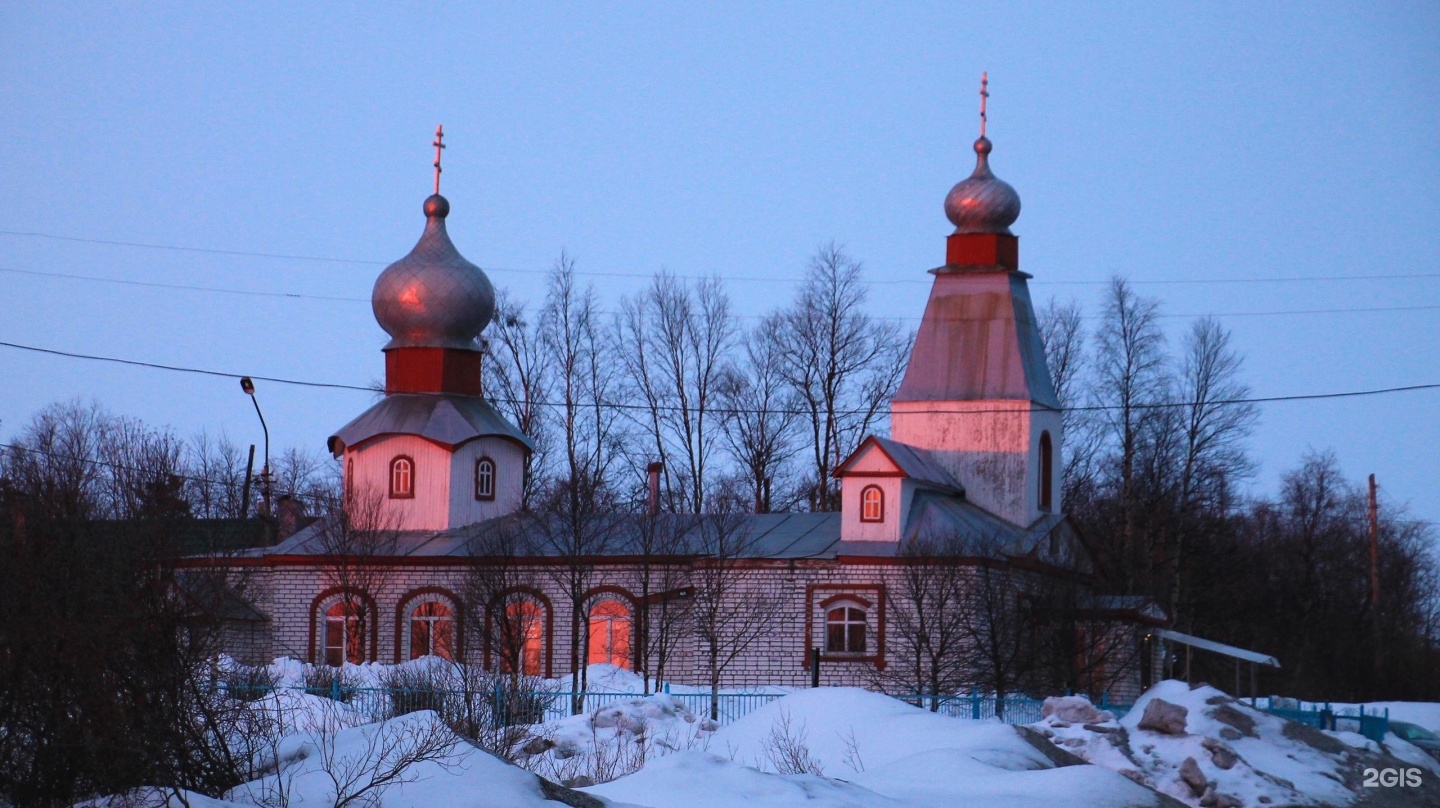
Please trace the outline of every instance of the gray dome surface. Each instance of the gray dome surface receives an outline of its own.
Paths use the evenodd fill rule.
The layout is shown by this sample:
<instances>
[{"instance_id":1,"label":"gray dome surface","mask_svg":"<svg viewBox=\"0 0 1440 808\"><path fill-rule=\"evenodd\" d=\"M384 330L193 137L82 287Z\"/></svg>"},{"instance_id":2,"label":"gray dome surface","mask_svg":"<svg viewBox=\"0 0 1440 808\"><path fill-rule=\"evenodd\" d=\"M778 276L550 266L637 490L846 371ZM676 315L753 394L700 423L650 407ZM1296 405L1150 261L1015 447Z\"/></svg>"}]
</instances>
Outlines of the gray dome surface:
<instances>
[{"instance_id":1,"label":"gray dome surface","mask_svg":"<svg viewBox=\"0 0 1440 808\"><path fill-rule=\"evenodd\" d=\"M372 307L378 323L392 338L384 348L427 347L479 350L475 340L492 319L495 306L495 290L483 270L465 259L450 240L444 223L450 207L445 197L436 194L425 200L426 226L421 238L409 254L387 267L377 279L372 294Z\"/></svg>"},{"instance_id":2,"label":"gray dome surface","mask_svg":"<svg viewBox=\"0 0 1440 808\"><path fill-rule=\"evenodd\" d=\"M977 163L972 175L954 186L945 199L945 212L950 221L956 225L955 233L970 234L996 233L1010 234L1009 226L1017 219L1021 208L1020 198L1015 189L992 173L988 164L988 155L992 149L992 143L982 135L973 145L977 155Z\"/></svg>"}]
</instances>

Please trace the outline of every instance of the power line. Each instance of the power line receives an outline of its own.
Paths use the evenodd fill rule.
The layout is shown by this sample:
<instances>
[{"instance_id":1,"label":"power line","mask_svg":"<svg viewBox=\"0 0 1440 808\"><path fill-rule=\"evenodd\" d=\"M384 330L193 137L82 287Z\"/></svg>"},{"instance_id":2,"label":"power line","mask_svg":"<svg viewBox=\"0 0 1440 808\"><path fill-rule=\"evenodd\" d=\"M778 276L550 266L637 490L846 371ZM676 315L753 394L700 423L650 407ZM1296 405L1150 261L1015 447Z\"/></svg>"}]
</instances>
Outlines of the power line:
<instances>
[{"instance_id":1,"label":"power line","mask_svg":"<svg viewBox=\"0 0 1440 808\"><path fill-rule=\"evenodd\" d=\"M370 303L370 298L318 295L301 293L243 290L231 288L120 279L97 276L0 267L0 272L42 277L155 288L285 299L304 299L337 302ZM1255 311L1194 313L1160 313L1155 317L1166 319L1182 319L1206 317L1253 317L1394 312L1432 310L1440 310L1440 304L1430 305ZM923 318L875 316L874 319L899 322L919 322ZM735 317L746 319L762 319L767 315L734 314ZM1082 319L1092 320L1099 319L1097 315L1082 315ZM617 312L601 311L603 315L613 316Z\"/></svg>"},{"instance_id":2,"label":"power line","mask_svg":"<svg viewBox=\"0 0 1440 808\"><path fill-rule=\"evenodd\" d=\"M235 379L248 375L253 379L304 387L352 390L373 393L382 391L372 387L281 378L202 369L63 351L0 341L1 347L91 361L100 361L147 368ZM1197 406L1226 406L1351 398L1440 389L1440 382L1353 391L1211 400L1203 402L1163 402L1129 405L1129 409L1145 410L1183 408ZM1031 403L1028 409L1017 408L930 410L935 413L964 415L994 413L1043 412L1093 412L1123 409L1124 405L1091 405L1051 408ZM781 409L766 410L717 406L703 410L718 415L752 414L805 415L810 411L802 409L785 410ZM601 406L617 409L650 411L652 405L609 402L601 402ZM669 405L656 405L652 408L669 412L701 412L700 408ZM862 415L873 414L866 410L839 410L835 415ZM533 406L562 407L560 402L530 401ZM492 401L513 404L526 403L512 399L491 398Z\"/></svg>"},{"instance_id":3,"label":"power line","mask_svg":"<svg viewBox=\"0 0 1440 808\"><path fill-rule=\"evenodd\" d=\"M244 257L382 266L392 262L363 259L193 247L179 245L68 236L41 232L0 229L0 235L112 246ZM1335 282L1440 278L1440 273L1394 273L1371 275L1280 276L1257 278L1204 278L1129 280L1133 285L1188 285ZM645 279L653 277L651 273L576 270L576 274L583 276L635 278ZM723 276L727 281L804 283L804 279L763 276ZM1106 286L1110 280L1055 280L1039 279L1036 284L1058 285ZM869 284L927 284L931 281L925 278L869 279ZM551 270L487 266L486 271L512 272L526 274L548 274ZM689 279L710 279L710 275L678 275L674 276Z\"/></svg>"}]
</instances>

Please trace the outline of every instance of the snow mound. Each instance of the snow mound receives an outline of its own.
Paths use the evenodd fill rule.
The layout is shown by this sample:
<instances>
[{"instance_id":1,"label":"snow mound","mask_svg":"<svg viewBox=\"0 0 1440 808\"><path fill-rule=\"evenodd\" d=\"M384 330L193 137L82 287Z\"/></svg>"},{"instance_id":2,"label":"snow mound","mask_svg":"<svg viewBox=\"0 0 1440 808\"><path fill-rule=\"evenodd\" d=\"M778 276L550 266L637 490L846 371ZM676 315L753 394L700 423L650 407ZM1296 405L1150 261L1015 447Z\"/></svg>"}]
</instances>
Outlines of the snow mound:
<instances>
[{"instance_id":1,"label":"snow mound","mask_svg":"<svg viewBox=\"0 0 1440 808\"><path fill-rule=\"evenodd\" d=\"M1046 808L1074 803L1081 793L1086 806L1147 806L1157 804L1157 794L1105 768L1084 765L1061 768L1009 726L996 722L959 719L922 710L890 697L856 688L820 688L800 691L773 702L712 734L708 751L679 752L647 763L640 772L585 790L612 799L661 808L704 808L726 806L777 808L796 805L833 806L926 806Z\"/></svg>"},{"instance_id":2,"label":"snow mound","mask_svg":"<svg viewBox=\"0 0 1440 808\"><path fill-rule=\"evenodd\" d=\"M1194 807L1255 805L1349 806L1371 791L1361 785L1365 768L1426 767L1426 783L1412 795L1416 804L1440 804L1440 766L1425 762L1426 755L1393 737L1382 747L1354 733L1325 732L1256 710L1213 687L1171 680L1159 683L1144 694L1121 720L1082 725L1070 723L1053 714L1032 726L1061 748L1100 766L1107 767ZM1183 731L1177 734L1140 727L1148 708L1156 699L1183 709Z\"/></svg>"}]
</instances>

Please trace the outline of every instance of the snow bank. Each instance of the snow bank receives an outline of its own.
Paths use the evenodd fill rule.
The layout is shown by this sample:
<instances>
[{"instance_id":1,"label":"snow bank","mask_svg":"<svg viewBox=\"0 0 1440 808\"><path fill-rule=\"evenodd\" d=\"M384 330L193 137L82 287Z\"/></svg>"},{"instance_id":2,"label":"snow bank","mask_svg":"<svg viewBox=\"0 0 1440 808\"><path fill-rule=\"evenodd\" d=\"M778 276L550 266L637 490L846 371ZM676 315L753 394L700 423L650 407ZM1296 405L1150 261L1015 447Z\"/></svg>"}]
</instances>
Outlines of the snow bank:
<instances>
[{"instance_id":1,"label":"snow bank","mask_svg":"<svg viewBox=\"0 0 1440 808\"><path fill-rule=\"evenodd\" d=\"M1440 769L1415 748L1395 738L1383 747L1356 734L1324 732L1255 710L1214 688L1171 680L1155 685L1140 698L1122 720L1076 725L1053 714L1033 726L1060 747L1089 761L1114 770L1192 806L1261 805L1348 806L1366 793L1361 782L1365 768L1398 768L1417 765L1429 769L1427 791L1416 794L1417 804L1433 804L1422 800L1440 800ZM1160 730L1163 723L1164 703L1185 709L1178 732Z\"/></svg>"},{"instance_id":2,"label":"snow bank","mask_svg":"<svg viewBox=\"0 0 1440 808\"><path fill-rule=\"evenodd\" d=\"M713 733L707 752L683 752L647 762L641 771L585 791L613 799L660 808L703 808L725 806L772 808L797 805L834 806L1033 806L1076 804L1078 794L1086 806L1155 805L1154 793L1100 766L1059 767L1006 724L958 719L925 711L889 697L856 688L818 688L788 695ZM797 759L810 765L803 773L795 771Z\"/></svg>"}]
</instances>

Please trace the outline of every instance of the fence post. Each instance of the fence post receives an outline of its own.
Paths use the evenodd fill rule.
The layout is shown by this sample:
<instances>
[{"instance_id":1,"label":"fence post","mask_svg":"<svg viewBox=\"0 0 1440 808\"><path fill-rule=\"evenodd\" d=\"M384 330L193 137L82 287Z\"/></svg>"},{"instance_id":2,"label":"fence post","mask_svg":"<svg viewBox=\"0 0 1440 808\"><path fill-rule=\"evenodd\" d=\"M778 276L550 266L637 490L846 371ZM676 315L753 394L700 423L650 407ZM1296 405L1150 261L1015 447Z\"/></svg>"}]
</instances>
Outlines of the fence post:
<instances>
[{"instance_id":1,"label":"fence post","mask_svg":"<svg viewBox=\"0 0 1440 808\"><path fill-rule=\"evenodd\" d=\"M337 670L336 676L332 680L331 697L333 701L338 702L340 701L339 671Z\"/></svg>"},{"instance_id":2,"label":"fence post","mask_svg":"<svg viewBox=\"0 0 1440 808\"><path fill-rule=\"evenodd\" d=\"M1102 708L1108 706L1108 690L1103 690L1100 701L1100 705Z\"/></svg>"},{"instance_id":3,"label":"fence post","mask_svg":"<svg viewBox=\"0 0 1440 808\"><path fill-rule=\"evenodd\" d=\"M980 702L977 688L972 687L971 695L972 705L972 718L978 721L981 717Z\"/></svg>"},{"instance_id":4,"label":"fence post","mask_svg":"<svg viewBox=\"0 0 1440 808\"><path fill-rule=\"evenodd\" d=\"M811 651L811 688L819 688L820 674L819 670L820 660L820 649L814 646Z\"/></svg>"}]
</instances>

